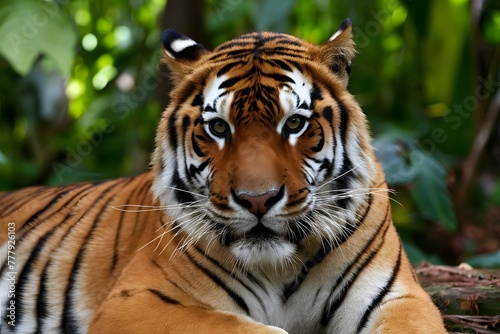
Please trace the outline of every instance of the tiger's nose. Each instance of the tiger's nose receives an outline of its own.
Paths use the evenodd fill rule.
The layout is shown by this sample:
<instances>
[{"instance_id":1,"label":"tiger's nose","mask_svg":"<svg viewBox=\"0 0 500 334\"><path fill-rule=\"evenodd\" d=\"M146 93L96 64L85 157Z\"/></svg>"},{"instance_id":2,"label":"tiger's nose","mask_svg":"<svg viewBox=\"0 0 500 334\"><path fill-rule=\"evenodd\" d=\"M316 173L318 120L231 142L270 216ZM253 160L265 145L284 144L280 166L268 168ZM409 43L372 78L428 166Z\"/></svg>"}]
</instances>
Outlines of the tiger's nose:
<instances>
[{"instance_id":1,"label":"tiger's nose","mask_svg":"<svg viewBox=\"0 0 500 334\"><path fill-rule=\"evenodd\" d=\"M284 187L282 186L280 190L272 190L262 194L258 195L251 195L246 193L242 193L237 196L239 204L243 206L249 210L253 214L260 218L277 202L283 197Z\"/></svg>"}]
</instances>

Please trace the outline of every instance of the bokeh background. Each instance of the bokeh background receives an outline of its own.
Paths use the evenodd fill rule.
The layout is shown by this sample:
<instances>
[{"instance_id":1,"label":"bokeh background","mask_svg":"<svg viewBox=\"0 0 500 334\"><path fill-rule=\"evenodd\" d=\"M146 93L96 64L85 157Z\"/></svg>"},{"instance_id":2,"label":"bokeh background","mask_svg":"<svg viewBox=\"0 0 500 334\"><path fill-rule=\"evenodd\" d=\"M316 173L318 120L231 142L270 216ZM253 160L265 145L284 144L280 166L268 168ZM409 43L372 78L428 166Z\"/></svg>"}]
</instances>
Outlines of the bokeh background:
<instances>
[{"instance_id":1,"label":"bokeh background","mask_svg":"<svg viewBox=\"0 0 500 334\"><path fill-rule=\"evenodd\" d=\"M498 0L258 0L116 0L102 1L80 0L1 0L0 12L0 191L36 184L56 185L136 174L147 170L157 122L168 101L168 73L159 64L161 31L169 26L211 48L237 35L255 30L269 30L289 33L316 43L325 42L347 16L351 19L359 53L353 65L350 89L362 106L370 122L377 154L383 163L390 186L397 192L392 197L394 219L412 261L455 264L465 261L477 267L500 267L500 70L500 4Z\"/></svg>"}]
</instances>

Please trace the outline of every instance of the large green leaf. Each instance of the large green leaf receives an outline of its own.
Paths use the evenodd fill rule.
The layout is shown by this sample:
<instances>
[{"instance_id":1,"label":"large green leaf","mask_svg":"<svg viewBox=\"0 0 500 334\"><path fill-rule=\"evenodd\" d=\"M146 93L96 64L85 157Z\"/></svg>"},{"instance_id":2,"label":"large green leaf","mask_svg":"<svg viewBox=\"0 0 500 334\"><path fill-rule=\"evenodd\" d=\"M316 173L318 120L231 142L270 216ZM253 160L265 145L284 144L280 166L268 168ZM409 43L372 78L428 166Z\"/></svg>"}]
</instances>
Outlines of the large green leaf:
<instances>
[{"instance_id":1,"label":"large green leaf","mask_svg":"<svg viewBox=\"0 0 500 334\"><path fill-rule=\"evenodd\" d=\"M446 171L443 165L434 157L430 154L417 148L411 152L409 156L411 163L414 168L414 173L413 186L411 194L419 208L425 217L435 220L448 229L453 231L456 227L456 220L453 209L452 204L446 183Z\"/></svg>"},{"instance_id":2,"label":"large green leaf","mask_svg":"<svg viewBox=\"0 0 500 334\"><path fill-rule=\"evenodd\" d=\"M406 155L408 155L407 146L403 140L396 139L388 137L378 138L372 142L375 149L375 153L382 165L385 173L386 178L389 184L394 185L406 184L412 181L414 176L414 170L407 159Z\"/></svg>"},{"instance_id":3,"label":"large green leaf","mask_svg":"<svg viewBox=\"0 0 500 334\"><path fill-rule=\"evenodd\" d=\"M404 184L411 185L411 194L419 210L424 217L436 221L446 228L452 230L456 228L456 221L450 196L446 183L447 175L445 167L431 154L419 148L415 140L402 133L391 136L381 137L374 141L375 152L383 167L387 179L390 185Z\"/></svg>"},{"instance_id":4,"label":"large green leaf","mask_svg":"<svg viewBox=\"0 0 500 334\"><path fill-rule=\"evenodd\" d=\"M71 68L77 36L70 17L62 9L55 1L23 0L5 0L0 9L0 37L0 53L20 75L26 75L39 55L44 55L53 61L63 74L69 74Z\"/></svg>"}]
</instances>

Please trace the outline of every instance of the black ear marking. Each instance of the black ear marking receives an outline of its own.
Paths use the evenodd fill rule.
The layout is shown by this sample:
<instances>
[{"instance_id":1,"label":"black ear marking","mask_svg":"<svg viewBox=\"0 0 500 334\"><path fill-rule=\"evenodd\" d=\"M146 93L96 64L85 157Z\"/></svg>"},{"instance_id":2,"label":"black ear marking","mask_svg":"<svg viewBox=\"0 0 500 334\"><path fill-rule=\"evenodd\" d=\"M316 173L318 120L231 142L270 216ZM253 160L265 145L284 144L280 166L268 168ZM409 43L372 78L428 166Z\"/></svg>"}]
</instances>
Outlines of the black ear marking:
<instances>
[{"instance_id":1,"label":"black ear marking","mask_svg":"<svg viewBox=\"0 0 500 334\"><path fill-rule=\"evenodd\" d=\"M330 37L329 41L331 41L333 40L344 32L351 24L351 20L348 18L346 18L342 23L334 34Z\"/></svg>"},{"instance_id":2,"label":"black ear marking","mask_svg":"<svg viewBox=\"0 0 500 334\"><path fill-rule=\"evenodd\" d=\"M351 67L352 61L356 53L355 46L352 36L352 27L350 19L346 18L342 23L337 30L321 48L321 61L346 84L348 83L349 76L351 72Z\"/></svg>"},{"instance_id":3,"label":"black ear marking","mask_svg":"<svg viewBox=\"0 0 500 334\"><path fill-rule=\"evenodd\" d=\"M172 29L168 29L163 32L162 36L162 40L164 48L168 56L175 59L181 60L185 60L194 61L198 59L206 49L205 50L204 46L196 42L190 38Z\"/></svg>"}]
</instances>

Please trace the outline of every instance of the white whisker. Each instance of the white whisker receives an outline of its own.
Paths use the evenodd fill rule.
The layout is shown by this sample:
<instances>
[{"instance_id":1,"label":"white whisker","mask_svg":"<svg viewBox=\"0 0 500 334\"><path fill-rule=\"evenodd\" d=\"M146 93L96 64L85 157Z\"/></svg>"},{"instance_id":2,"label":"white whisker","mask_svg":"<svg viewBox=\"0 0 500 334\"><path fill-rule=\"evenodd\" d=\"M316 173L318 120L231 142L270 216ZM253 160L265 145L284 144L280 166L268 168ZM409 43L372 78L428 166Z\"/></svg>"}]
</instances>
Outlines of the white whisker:
<instances>
[{"instance_id":1,"label":"white whisker","mask_svg":"<svg viewBox=\"0 0 500 334\"><path fill-rule=\"evenodd\" d=\"M165 188L171 189L171 190L183 192L188 193L192 195L201 197L207 200L208 196L201 194L190 191L184 189L180 189L175 187L169 186L165 186Z\"/></svg>"}]
</instances>

